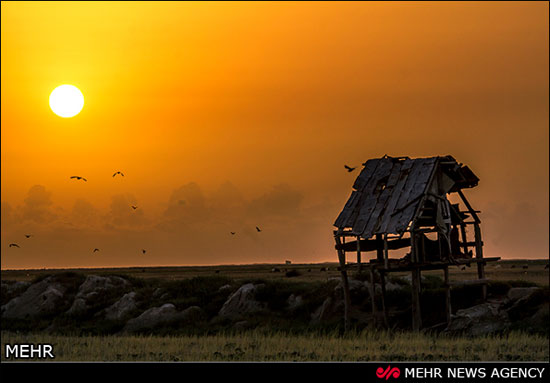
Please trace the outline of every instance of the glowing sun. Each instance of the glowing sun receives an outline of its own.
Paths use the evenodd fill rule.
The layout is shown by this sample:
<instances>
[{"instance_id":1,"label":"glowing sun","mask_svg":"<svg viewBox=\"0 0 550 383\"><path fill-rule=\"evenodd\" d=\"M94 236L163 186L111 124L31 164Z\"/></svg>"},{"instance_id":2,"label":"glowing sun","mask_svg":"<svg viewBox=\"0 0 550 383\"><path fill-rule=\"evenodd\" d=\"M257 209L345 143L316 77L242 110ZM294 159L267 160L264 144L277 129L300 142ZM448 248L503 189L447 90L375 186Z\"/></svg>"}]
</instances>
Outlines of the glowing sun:
<instances>
[{"instance_id":1,"label":"glowing sun","mask_svg":"<svg viewBox=\"0 0 550 383\"><path fill-rule=\"evenodd\" d=\"M82 110L84 103L84 98L82 92L76 87L72 85L60 85L53 90L49 98L49 103L50 107L55 114L61 117L68 118L75 116Z\"/></svg>"}]
</instances>

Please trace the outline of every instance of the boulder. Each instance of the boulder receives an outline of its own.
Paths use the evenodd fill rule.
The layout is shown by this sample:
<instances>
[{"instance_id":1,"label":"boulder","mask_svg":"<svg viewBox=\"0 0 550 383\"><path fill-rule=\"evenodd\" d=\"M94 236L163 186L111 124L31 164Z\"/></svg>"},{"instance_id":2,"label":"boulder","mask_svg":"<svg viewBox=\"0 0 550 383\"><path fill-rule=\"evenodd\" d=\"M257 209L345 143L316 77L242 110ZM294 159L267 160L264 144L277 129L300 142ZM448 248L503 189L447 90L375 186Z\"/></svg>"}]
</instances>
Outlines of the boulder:
<instances>
[{"instance_id":1,"label":"boulder","mask_svg":"<svg viewBox=\"0 0 550 383\"><path fill-rule=\"evenodd\" d=\"M303 305L304 303L302 296L296 296L293 294L291 294L287 300L287 303L288 309L293 310Z\"/></svg>"},{"instance_id":2,"label":"boulder","mask_svg":"<svg viewBox=\"0 0 550 383\"><path fill-rule=\"evenodd\" d=\"M137 317L129 320L124 327L122 331L125 332L135 332L137 331L153 329L162 325L165 325L181 321L187 323L192 323L202 319L205 317L203 310L197 306L192 306L180 312L178 312L174 305L170 303L168 303L158 307L154 307L147 310Z\"/></svg>"},{"instance_id":3,"label":"boulder","mask_svg":"<svg viewBox=\"0 0 550 383\"><path fill-rule=\"evenodd\" d=\"M133 311L137 308L136 301L136 292L131 292L126 294L122 297L116 302L112 305L105 309L105 319L112 320L120 320L127 319Z\"/></svg>"},{"instance_id":4,"label":"boulder","mask_svg":"<svg viewBox=\"0 0 550 383\"><path fill-rule=\"evenodd\" d=\"M220 317L233 319L248 314L254 313L263 310L266 305L255 300L255 293L258 287L251 283L247 284L243 285L236 291L230 295L220 310L218 314Z\"/></svg>"},{"instance_id":5,"label":"boulder","mask_svg":"<svg viewBox=\"0 0 550 383\"><path fill-rule=\"evenodd\" d=\"M499 302L489 302L471 307L467 309L459 310L456 313L451 319L451 323L445 331L452 333L460 333L471 336L476 336L493 333L499 331L507 329L510 325L510 321L506 312L502 310Z\"/></svg>"},{"instance_id":6,"label":"boulder","mask_svg":"<svg viewBox=\"0 0 550 383\"><path fill-rule=\"evenodd\" d=\"M332 297L327 297L320 307L311 315L311 322L315 323L338 320L342 318L344 308L344 304L343 300L339 299L335 299Z\"/></svg>"},{"instance_id":7,"label":"boulder","mask_svg":"<svg viewBox=\"0 0 550 383\"><path fill-rule=\"evenodd\" d=\"M33 284L27 288L23 294L10 300L7 304L3 305L1 309L2 317L7 318L24 318L45 315L55 312L61 302L62 304L66 289L60 282L54 282L52 277L48 277L43 280Z\"/></svg>"},{"instance_id":8,"label":"boulder","mask_svg":"<svg viewBox=\"0 0 550 383\"><path fill-rule=\"evenodd\" d=\"M531 295L537 291L541 290L540 289L539 287L519 287L517 288L510 288L507 294L508 299L512 301L517 301L521 299L528 299Z\"/></svg>"},{"instance_id":9,"label":"boulder","mask_svg":"<svg viewBox=\"0 0 550 383\"><path fill-rule=\"evenodd\" d=\"M229 284L228 284L221 286L218 290L218 292L222 293L226 293L232 290L232 286Z\"/></svg>"},{"instance_id":10,"label":"boulder","mask_svg":"<svg viewBox=\"0 0 550 383\"><path fill-rule=\"evenodd\" d=\"M83 315L89 308L89 302L91 301L101 294L109 292L113 290L120 290L122 291L131 285L127 280L117 276L113 276L105 277L93 275L88 275L85 280L80 286L72 305L66 313L70 315Z\"/></svg>"},{"instance_id":11,"label":"boulder","mask_svg":"<svg viewBox=\"0 0 550 383\"><path fill-rule=\"evenodd\" d=\"M164 323L168 323L174 320L177 315L177 311L174 305L170 303L168 303L158 307L154 307L147 310L137 317L129 320L123 328L123 332L133 332L146 329L150 329Z\"/></svg>"},{"instance_id":12,"label":"boulder","mask_svg":"<svg viewBox=\"0 0 550 383\"><path fill-rule=\"evenodd\" d=\"M1 281L1 286L2 294L6 296L17 296L23 293L31 284L30 282L24 281L18 281L14 282L8 281Z\"/></svg>"}]
</instances>

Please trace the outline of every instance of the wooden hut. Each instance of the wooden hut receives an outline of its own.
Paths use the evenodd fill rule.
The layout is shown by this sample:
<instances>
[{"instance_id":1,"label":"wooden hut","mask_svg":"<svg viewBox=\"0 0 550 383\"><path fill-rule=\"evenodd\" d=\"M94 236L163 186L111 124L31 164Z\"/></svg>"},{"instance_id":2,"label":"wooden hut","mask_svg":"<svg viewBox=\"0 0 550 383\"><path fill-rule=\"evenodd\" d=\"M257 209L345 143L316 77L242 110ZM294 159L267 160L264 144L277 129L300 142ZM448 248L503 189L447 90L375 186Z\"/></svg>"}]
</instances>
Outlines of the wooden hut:
<instances>
[{"instance_id":1,"label":"wooden hut","mask_svg":"<svg viewBox=\"0 0 550 383\"><path fill-rule=\"evenodd\" d=\"M420 306L421 270L443 269L447 292L446 299L447 323L451 321L451 308L450 295L453 284L449 280L449 266L476 263L478 280L461 282L469 284L480 284L484 300L486 296L485 262L499 260L499 257L483 258L483 245L480 226L479 211L474 210L463 193L463 189L476 187L480 179L470 170L449 155L426 158L388 157L368 160L353 185L353 190L347 202L334 223L337 228L334 233L344 288L345 304L345 324L349 327L350 299L347 270L355 267L369 272L373 318L378 317L375 299L375 272L380 276L382 294L381 299L384 322L388 324L385 302L385 277L388 272L410 271L412 288L412 325L414 330L419 330L422 325ZM411 249L406 255L398 259L389 257L391 251L404 248ZM362 262L362 252L377 252L369 262ZM462 203L451 204L448 195L457 193ZM356 253L357 263L346 262L346 256L349 252ZM473 227L473 239L467 236L468 231L467 226Z\"/></svg>"}]
</instances>

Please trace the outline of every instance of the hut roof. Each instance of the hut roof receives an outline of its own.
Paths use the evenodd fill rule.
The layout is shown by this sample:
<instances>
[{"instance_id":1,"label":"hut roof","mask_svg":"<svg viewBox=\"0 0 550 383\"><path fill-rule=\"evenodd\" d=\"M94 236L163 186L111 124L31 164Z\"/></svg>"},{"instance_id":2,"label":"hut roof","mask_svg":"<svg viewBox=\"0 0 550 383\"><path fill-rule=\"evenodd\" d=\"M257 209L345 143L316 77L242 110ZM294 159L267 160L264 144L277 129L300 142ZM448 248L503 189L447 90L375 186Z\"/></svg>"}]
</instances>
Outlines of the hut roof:
<instances>
[{"instance_id":1,"label":"hut roof","mask_svg":"<svg viewBox=\"0 0 550 383\"><path fill-rule=\"evenodd\" d=\"M423 196L429 193L444 197L448 193L476 186L479 180L469 168L459 163L451 156L442 156L425 158L391 157L386 156L376 159L371 159L364 163L364 167L355 181L352 192L345 206L334 223L340 233L344 228L351 228L353 234L365 238L369 238L373 235L386 233L401 234L408 228L410 222L414 219L419 206L423 201Z\"/></svg>"}]
</instances>

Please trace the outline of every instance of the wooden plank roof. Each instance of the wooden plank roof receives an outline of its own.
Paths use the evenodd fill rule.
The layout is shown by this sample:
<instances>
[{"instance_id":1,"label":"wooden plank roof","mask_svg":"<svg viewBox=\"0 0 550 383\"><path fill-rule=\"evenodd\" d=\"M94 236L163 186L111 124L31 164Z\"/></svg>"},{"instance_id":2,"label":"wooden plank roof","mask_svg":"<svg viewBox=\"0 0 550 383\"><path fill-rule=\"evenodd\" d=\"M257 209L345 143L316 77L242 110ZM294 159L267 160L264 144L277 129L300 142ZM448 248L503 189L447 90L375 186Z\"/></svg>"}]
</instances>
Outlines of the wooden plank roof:
<instances>
[{"instance_id":1,"label":"wooden plank roof","mask_svg":"<svg viewBox=\"0 0 550 383\"><path fill-rule=\"evenodd\" d=\"M371 159L364 163L364 167L355 181L351 195L334 224L340 230L351 228L351 233L364 238L369 238L374 235L386 233L400 234L404 232L415 215L422 200L423 195L429 190L433 176L440 164L444 165L444 170L455 182L450 191L457 188L470 187L476 186L479 179L467 167L463 167L450 156L411 159L407 157L394 158L385 156L377 159Z\"/></svg>"}]
</instances>

